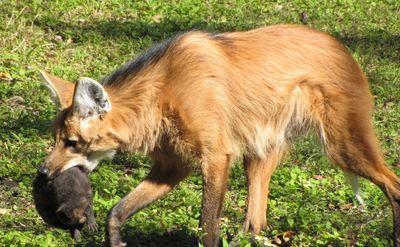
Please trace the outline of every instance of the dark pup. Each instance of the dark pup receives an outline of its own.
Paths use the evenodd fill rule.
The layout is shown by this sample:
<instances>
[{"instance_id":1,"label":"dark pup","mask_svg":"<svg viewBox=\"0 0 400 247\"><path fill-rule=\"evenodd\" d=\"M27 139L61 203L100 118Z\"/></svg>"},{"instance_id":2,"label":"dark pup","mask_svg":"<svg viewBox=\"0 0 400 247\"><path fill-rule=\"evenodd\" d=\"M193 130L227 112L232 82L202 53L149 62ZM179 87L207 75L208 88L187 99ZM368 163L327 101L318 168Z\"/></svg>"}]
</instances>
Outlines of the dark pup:
<instances>
[{"instance_id":1,"label":"dark pup","mask_svg":"<svg viewBox=\"0 0 400 247\"><path fill-rule=\"evenodd\" d=\"M77 167L73 167L62 173L52 180L48 180L45 176L38 175L33 184L33 192L36 208L39 214L43 219L48 224L58 228L70 230L72 236L77 240L81 237L80 231L86 222L86 224L89 230L97 230L97 226L92 209L92 192L88 178L86 173Z\"/></svg>"}]
</instances>

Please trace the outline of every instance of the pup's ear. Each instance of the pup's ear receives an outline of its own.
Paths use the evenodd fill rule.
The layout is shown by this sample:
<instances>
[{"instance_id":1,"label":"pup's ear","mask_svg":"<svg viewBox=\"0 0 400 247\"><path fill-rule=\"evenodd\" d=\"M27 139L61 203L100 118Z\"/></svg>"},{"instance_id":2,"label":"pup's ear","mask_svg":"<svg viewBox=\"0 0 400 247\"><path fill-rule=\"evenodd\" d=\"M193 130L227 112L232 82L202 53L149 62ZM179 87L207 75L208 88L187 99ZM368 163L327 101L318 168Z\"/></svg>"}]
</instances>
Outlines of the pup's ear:
<instances>
[{"instance_id":1,"label":"pup's ear","mask_svg":"<svg viewBox=\"0 0 400 247\"><path fill-rule=\"evenodd\" d=\"M107 93L101 84L91 78L83 77L78 80L76 85L73 100L73 109L74 113L83 118L88 118L98 116L110 111L111 111L111 103Z\"/></svg>"},{"instance_id":2,"label":"pup's ear","mask_svg":"<svg viewBox=\"0 0 400 247\"><path fill-rule=\"evenodd\" d=\"M51 94L51 98L58 108L60 110L64 109L70 106L72 102L72 100L74 89L74 83L67 81L64 80L43 71L40 71L41 77L44 84L49 90Z\"/></svg>"}]
</instances>

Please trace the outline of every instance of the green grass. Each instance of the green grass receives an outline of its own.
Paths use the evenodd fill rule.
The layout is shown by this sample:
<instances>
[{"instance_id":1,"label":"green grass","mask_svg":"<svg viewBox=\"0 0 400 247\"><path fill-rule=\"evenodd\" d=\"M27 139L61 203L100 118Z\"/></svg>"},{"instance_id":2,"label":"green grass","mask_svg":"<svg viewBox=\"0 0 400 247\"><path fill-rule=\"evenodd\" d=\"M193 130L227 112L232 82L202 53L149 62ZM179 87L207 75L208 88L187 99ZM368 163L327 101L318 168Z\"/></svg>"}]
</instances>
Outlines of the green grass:
<instances>
[{"instance_id":1,"label":"green grass","mask_svg":"<svg viewBox=\"0 0 400 247\"><path fill-rule=\"evenodd\" d=\"M400 4L396 0L376 1L353 1L349 0L331 1L244 1L173 1L167 5L164 1L127 1L119 0L101 1L87 0L28 1L4 0L0 8L0 74L0 114L0 246L71 246L74 242L67 233L47 227L37 214L32 202L31 188L32 180L52 143L49 125L56 112L47 92L41 85L37 70L42 69L74 82L79 76L88 76L99 79L153 44L184 30L201 29L212 31L244 30L277 23L302 23L301 12L306 11L305 24L334 35L346 45L369 77L372 91L375 96L375 124L388 164L399 173L400 159L400 24L399 20ZM224 208L221 235L226 242L242 246L249 244L262 246L277 239L285 232L295 233L290 239L292 246L389 246L392 227L391 210L382 192L368 181L362 181L363 196L367 204L364 211L359 208L341 173L329 164L312 137L299 142L274 175L271 184L268 217L268 228L256 239L239 231L245 214L245 179L240 161L232 170ZM129 244L137 246L194 246L199 235L196 229L200 213L201 191L201 176L197 172L165 198L138 213L127 222L123 230ZM123 195L135 187L148 172L150 165L147 158L140 156L119 156L112 162L103 162L90 177L95 194L94 207L101 230L95 233L86 233L76 246L98 246L104 242L104 229L107 212Z\"/></svg>"}]
</instances>

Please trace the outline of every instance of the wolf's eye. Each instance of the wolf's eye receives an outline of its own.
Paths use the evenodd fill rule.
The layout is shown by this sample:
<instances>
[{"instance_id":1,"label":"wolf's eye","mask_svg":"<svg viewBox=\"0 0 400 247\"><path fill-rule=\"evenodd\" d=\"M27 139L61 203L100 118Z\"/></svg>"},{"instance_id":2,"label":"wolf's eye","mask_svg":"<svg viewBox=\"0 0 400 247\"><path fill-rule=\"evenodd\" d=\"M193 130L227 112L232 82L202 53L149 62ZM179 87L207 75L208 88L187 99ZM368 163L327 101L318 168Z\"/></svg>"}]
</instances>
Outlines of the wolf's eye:
<instances>
[{"instance_id":1,"label":"wolf's eye","mask_svg":"<svg viewBox=\"0 0 400 247\"><path fill-rule=\"evenodd\" d=\"M71 147L75 148L77 145L77 141L75 140L66 140L65 143L66 148L67 147Z\"/></svg>"}]
</instances>

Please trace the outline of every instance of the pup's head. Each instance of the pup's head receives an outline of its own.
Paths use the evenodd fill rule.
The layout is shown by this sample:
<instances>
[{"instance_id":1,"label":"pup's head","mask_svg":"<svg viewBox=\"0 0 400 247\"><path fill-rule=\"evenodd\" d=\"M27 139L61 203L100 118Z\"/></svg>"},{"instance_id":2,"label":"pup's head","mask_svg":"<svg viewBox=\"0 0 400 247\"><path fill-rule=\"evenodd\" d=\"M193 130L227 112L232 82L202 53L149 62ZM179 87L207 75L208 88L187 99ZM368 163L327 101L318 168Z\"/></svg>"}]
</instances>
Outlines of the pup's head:
<instances>
[{"instance_id":1,"label":"pup's head","mask_svg":"<svg viewBox=\"0 0 400 247\"><path fill-rule=\"evenodd\" d=\"M56 212L57 218L62 224L70 226L75 226L84 224L87 220L87 216L86 211L91 205L89 199L85 197L80 197L73 200L70 200L60 205Z\"/></svg>"},{"instance_id":2,"label":"pup's head","mask_svg":"<svg viewBox=\"0 0 400 247\"><path fill-rule=\"evenodd\" d=\"M52 93L53 101L58 105L59 111L54 123L54 135L55 141L53 149L47 157L43 165L38 170L39 174L52 178L71 167L77 166L81 166L89 171L93 170L100 160L112 157L119 145L119 141L115 134L114 128L115 124L112 123L110 116L112 108L110 99L108 94L102 85L93 79L82 77L75 84L71 82L63 80L47 73L41 72L43 80Z\"/></svg>"}]
</instances>

